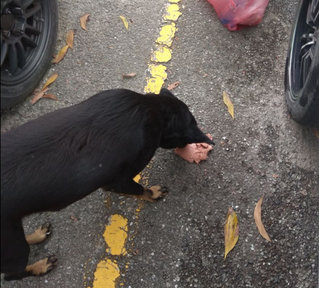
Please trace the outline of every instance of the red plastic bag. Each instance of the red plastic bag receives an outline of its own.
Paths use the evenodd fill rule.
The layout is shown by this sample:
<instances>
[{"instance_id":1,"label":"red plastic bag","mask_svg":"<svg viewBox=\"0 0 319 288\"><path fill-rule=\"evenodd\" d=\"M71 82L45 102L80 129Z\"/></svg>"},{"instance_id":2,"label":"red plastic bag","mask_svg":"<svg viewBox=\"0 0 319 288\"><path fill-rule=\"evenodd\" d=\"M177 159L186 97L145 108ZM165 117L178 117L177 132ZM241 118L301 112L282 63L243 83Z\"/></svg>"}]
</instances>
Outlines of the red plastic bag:
<instances>
[{"instance_id":1,"label":"red plastic bag","mask_svg":"<svg viewBox=\"0 0 319 288\"><path fill-rule=\"evenodd\" d=\"M262 20L265 10L268 4L269 0L208 0L209 3L212 4L220 20L224 26L228 29L232 31L238 30L246 26L253 26L259 24Z\"/></svg>"}]
</instances>

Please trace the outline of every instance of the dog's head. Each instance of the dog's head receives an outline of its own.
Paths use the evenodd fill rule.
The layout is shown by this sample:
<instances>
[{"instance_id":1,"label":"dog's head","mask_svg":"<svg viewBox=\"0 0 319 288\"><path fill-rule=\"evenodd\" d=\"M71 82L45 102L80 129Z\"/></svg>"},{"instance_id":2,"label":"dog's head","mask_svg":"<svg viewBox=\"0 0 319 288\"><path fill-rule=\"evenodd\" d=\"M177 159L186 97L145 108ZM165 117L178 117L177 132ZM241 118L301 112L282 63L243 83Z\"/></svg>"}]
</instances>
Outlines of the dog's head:
<instances>
[{"instance_id":1,"label":"dog's head","mask_svg":"<svg viewBox=\"0 0 319 288\"><path fill-rule=\"evenodd\" d=\"M167 99L162 107L163 112L165 121L164 127L161 138L160 147L167 149L186 146L187 144L196 143L207 143L213 145L215 145L213 141L211 140L198 128L197 123L194 117L189 110L186 104L176 98L170 91L166 89L162 89L159 96L165 96Z\"/></svg>"}]
</instances>

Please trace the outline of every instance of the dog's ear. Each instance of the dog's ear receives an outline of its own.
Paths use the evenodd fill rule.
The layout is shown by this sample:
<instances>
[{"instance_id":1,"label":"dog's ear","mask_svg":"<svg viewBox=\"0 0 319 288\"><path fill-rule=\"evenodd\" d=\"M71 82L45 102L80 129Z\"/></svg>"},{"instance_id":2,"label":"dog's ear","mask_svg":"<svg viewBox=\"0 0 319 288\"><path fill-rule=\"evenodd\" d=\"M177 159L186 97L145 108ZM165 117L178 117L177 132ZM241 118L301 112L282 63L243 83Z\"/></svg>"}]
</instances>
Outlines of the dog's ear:
<instances>
[{"instance_id":1,"label":"dog's ear","mask_svg":"<svg viewBox=\"0 0 319 288\"><path fill-rule=\"evenodd\" d=\"M200 130L197 126L194 126L188 130L188 140L189 144L192 143L206 143L211 145L215 145L214 141L213 141Z\"/></svg>"},{"instance_id":2,"label":"dog's ear","mask_svg":"<svg viewBox=\"0 0 319 288\"><path fill-rule=\"evenodd\" d=\"M160 95L165 96L173 97L175 98L177 97L173 95L170 90L166 89L167 88L162 88L160 91Z\"/></svg>"}]
</instances>

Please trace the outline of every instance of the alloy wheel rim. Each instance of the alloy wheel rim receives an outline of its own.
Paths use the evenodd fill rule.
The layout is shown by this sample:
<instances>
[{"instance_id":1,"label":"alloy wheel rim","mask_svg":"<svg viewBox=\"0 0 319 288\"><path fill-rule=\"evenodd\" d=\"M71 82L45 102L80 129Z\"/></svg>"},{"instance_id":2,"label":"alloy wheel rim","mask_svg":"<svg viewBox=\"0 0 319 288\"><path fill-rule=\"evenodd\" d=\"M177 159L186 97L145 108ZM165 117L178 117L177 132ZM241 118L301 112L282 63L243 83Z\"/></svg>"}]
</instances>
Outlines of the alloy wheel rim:
<instances>
[{"instance_id":1,"label":"alloy wheel rim","mask_svg":"<svg viewBox=\"0 0 319 288\"><path fill-rule=\"evenodd\" d=\"M37 57L36 56L40 49L44 28L44 12L42 8L41 1L37 0L11 0L7 1L1 1L1 83L14 85L24 80L30 72L29 66L36 65L36 62L32 64Z\"/></svg>"}]
</instances>

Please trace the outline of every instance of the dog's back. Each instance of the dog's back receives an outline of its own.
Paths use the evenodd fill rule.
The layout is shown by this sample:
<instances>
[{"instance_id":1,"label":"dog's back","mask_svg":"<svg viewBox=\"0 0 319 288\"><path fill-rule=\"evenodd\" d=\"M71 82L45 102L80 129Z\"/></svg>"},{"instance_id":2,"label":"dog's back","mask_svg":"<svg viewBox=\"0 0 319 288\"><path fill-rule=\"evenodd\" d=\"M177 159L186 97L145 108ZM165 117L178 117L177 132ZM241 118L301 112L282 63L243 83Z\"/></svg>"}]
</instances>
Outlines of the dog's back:
<instances>
[{"instance_id":1,"label":"dog's back","mask_svg":"<svg viewBox=\"0 0 319 288\"><path fill-rule=\"evenodd\" d=\"M45 210L59 209L81 198L81 194L88 190L92 191L104 185L110 180L120 167L116 167L120 160L130 162L130 155L134 155L139 148L144 145L143 124L147 115L147 106L141 105L143 95L126 90L112 90L100 93L77 105L59 110L36 119L4 134L1 138L1 203L6 203L4 210L11 209L11 203L22 214ZM156 127L152 127L154 134L156 136Z\"/></svg>"}]
</instances>

